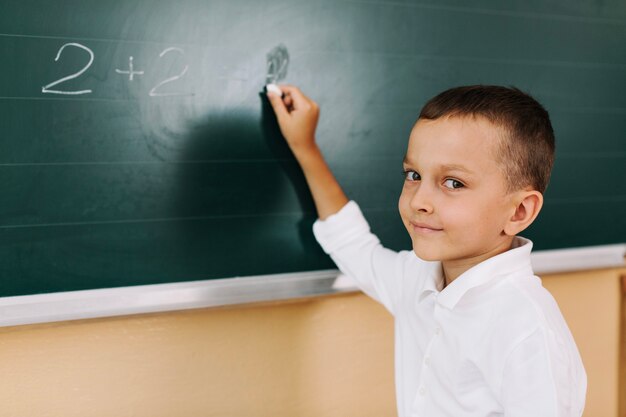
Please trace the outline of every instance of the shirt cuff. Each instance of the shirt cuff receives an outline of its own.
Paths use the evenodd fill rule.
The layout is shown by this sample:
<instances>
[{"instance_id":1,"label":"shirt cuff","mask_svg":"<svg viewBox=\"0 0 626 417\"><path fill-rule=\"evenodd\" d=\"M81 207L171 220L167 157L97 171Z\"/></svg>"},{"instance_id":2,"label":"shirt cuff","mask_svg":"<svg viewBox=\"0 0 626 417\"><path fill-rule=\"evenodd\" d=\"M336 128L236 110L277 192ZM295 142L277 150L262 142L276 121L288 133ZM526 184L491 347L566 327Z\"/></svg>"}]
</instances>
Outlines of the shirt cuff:
<instances>
[{"instance_id":1,"label":"shirt cuff","mask_svg":"<svg viewBox=\"0 0 626 417\"><path fill-rule=\"evenodd\" d=\"M349 201L344 207L324 220L318 219L313 225L313 233L325 253L330 254L338 249L354 240L355 237L369 233L370 227L357 203L353 201Z\"/></svg>"}]
</instances>

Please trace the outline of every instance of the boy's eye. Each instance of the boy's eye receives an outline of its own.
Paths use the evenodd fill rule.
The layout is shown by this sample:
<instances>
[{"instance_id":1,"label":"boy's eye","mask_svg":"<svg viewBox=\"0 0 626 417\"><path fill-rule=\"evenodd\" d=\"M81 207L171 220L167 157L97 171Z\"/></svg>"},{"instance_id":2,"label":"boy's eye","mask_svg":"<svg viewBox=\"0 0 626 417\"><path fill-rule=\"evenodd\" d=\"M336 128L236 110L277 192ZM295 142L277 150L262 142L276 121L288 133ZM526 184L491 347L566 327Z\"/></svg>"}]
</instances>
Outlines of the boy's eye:
<instances>
[{"instance_id":1,"label":"boy's eye","mask_svg":"<svg viewBox=\"0 0 626 417\"><path fill-rule=\"evenodd\" d=\"M410 181L417 181L421 180L421 178L419 174L417 172L409 170L407 170L403 172L405 179L405 180Z\"/></svg>"},{"instance_id":2,"label":"boy's eye","mask_svg":"<svg viewBox=\"0 0 626 417\"><path fill-rule=\"evenodd\" d=\"M452 189L456 189L464 187L464 184L457 180L453 179L448 179L444 182L444 186L447 188Z\"/></svg>"}]
</instances>

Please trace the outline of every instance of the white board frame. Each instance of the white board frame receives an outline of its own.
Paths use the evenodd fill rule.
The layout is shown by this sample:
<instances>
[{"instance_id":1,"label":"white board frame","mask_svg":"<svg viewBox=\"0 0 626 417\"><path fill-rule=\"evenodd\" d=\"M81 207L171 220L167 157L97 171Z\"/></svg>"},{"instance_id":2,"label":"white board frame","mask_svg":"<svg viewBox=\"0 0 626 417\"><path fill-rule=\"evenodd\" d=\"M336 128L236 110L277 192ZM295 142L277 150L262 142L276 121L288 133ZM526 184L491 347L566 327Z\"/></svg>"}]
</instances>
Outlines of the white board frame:
<instances>
[{"instance_id":1,"label":"white board frame","mask_svg":"<svg viewBox=\"0 0 626 417\"><path fill-rule=\"evenodd\" d=\"M172 283L29 295L0 298L0 327L95 318L151 313L292 299L358 291L352 280L340 274L338 270L319 271ZM626 244L617 244L577 248L540 251L531 253L531 261L536 274L574 271L625 266Z\"/></svg>"}]
</instances>

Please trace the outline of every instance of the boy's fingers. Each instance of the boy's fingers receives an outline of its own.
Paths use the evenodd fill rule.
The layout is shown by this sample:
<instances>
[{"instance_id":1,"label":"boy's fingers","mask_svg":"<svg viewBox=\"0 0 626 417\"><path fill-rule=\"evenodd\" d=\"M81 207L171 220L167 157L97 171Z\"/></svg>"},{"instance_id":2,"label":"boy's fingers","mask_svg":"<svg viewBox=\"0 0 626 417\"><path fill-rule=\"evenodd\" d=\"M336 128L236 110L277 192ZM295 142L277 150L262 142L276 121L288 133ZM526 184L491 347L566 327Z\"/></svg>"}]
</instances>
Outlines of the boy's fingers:
<instances>
[{"instance_id":1,"label":"boy's fingers","mask_svg":"<svg viewBox=\"0 0 626 417\"><path fill-rule=\"evenodd\" d=\"M287 108L291 107L293 104L293 100L291 94L287 93L284 97L283 99L284 103Z\"/></svg>"},{"instance_id":2,"label":"boy's fingers","mask_svg":"<svg viewBox=\"0 0 626 417\"><path fill-rule=\"evenodd\" d=\"M310 104L311 100L302 93L299 88L291 85L280 85L281 90L287 95L291 96L293 108L297 109L306 104Z\"/></svg>"},{"instance_id":3,"label":"boy's fingers","mask_svg":"<svg viewBox=\"0 0 626 417\"><path fill-rule=\"evenodd\" d=\"M276 94L269 92L267 96L278 119L281 120L288 116L288 111L284 102L282 98Z\"/></svg>"}]
</instances>

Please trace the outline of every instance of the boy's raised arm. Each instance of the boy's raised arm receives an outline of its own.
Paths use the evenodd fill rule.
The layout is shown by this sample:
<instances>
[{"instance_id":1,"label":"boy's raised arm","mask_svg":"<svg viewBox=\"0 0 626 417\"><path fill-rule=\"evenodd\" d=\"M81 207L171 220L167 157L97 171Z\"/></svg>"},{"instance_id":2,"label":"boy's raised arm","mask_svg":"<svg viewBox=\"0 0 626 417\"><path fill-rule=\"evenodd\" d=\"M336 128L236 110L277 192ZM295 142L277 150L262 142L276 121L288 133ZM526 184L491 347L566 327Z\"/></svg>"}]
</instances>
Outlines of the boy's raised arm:
<instances>
[{"instance_id":1,"label":"boy's raised arm","mask_svg":"<svg viewBox=\"0 0 626 417\"><path fill-rule=\"evenodd\" d=\"M268 91L268 97L276 115L282 133L302 169L314 200L319 218L323 220L337 212L347 203L348 199L325 161L315 141L315 132L319 116L319 107L315 102L303 94L297 87L286 85L279 86L285 95L283 97Z\"/></svg>"}]
</instances>

